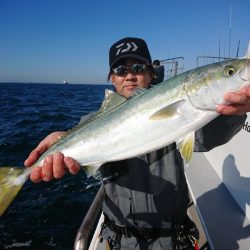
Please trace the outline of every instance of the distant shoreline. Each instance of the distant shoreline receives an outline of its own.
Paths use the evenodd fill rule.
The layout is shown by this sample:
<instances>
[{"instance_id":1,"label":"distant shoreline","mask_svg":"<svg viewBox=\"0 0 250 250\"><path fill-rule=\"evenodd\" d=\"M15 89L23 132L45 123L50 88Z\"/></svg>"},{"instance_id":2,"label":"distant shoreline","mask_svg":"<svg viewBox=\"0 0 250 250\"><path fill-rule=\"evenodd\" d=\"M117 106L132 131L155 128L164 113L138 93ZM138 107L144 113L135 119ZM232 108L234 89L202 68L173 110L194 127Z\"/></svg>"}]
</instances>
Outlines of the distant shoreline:
<instances>
[{"instance_id":1,"label":"distant shoreline","mask_svg":"<svg viewBox=\"0 0 250 250\"><path fill-rule=\"evenodd\" d=\"M36 82L0 82L0 84L47 84L62 85L112 85L112 83L69 83L65 84L61 83L53 83L53 82L51 83L47 82L49 83L40 82L42 83Z\"/></svg>"}]
</instances>

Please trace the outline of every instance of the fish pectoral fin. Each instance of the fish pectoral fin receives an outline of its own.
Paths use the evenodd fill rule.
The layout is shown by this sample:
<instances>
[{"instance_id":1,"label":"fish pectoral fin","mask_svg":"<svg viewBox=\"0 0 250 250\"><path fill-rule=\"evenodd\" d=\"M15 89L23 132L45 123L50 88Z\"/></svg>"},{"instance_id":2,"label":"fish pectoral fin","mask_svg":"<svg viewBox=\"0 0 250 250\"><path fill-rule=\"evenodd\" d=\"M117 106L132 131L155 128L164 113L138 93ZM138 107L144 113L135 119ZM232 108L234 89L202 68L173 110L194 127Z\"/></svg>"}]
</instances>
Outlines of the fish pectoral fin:
<instances>
[{"instance_id":1,"label":"fish pectoral fin","mask_svg":"<svg viewBox=\"0 0 250 250\"><path fill-rule=\"evenodd\" d=\"M95 164L97 165L83 166L82 167L82 168L85 172L88 178L92 176L95 177L97 171L102 164Z\"/></svg>"},{"instance_id":2,"label":"fish pectoral fin","mask_svg":"<svg viewBox=\"0 0 250 250\"><path fill-rule=\"evenodd\" d=\"M177 115L178 115L178 109L183 105L184 101L185 100L180 100L165 107L159 110L153 114L149 117L149 120L159 120L168 119L173 117Z\"/></svg>"},{"instance_id":3,"label":"fish pectoral fin","mask_svg":"<svg viewBox=\"0 0 250 250\"><path fill-rule=\"evenodd\" d=\"M195 133L193 132L189 134L184 138L182 139L177 142L177 147L186 165L187 164L191 161L189 160L191 160L194 149L195 137Z\"/></svg>"},{"instance_id":4,"label":"fish pectoral fin","mask_svg":"<svg viewBox=\"0 0 250 250\"><path fill-rule=\"evenodd\" d=\"M11 203L18 193L22 187L24 183L25 182L20 183L20 182L15 181L17 177L24 173L24 168L4 167L0 167L0 216L2 216L5 211Z\"/></svg>"}]
</instances>

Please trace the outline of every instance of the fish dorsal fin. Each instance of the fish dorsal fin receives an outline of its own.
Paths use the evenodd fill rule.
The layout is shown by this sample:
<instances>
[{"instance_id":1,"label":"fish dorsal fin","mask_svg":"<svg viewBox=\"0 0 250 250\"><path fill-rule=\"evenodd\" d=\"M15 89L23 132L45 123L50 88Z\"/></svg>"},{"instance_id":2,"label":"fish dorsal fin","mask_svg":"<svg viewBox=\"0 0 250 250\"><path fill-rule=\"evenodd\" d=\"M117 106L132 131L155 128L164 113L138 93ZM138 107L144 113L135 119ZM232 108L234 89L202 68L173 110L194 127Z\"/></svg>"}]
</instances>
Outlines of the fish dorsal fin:
<instances>
[{"instance_id":1,"label":"fish dorsal fin","mask_svg":"<svg viewBox=\"0 0 250 250\"><path fill-rule=\"evenodd\" d=\"M107 89L105 91L105 96L100 109L98 112L102 112L102 114L109 111L118 106L127 100L126 98L122 96L111 90Z\"/></svg>"},{"instance_id":2,"label":"fish dorsal fin","mask_svg":"<svg viewBox=\"0 0 250 250\"><path fill-rule=\"evenodd\" d=\"M91 122L99 117L104 114L108 112L121 104L125 101L126 101L126 98L121 96L118 94L112 91L113 90L106 89L105 92L104 100L103 101L100 109L98 110L100 111L90 113L89 115L85 116L81 119L80 124L79 124L81 127Z\"/></svg>"},{"instance_id":3,"label":"fish dorsal fin","mask_svg":"<svg viewBox=\"0 0 250 250\"><path fill-rule=\"evenodd\" d=\"M178 115L178 109L180 108L184 101L182 100L181 100L167 106L163 108L151 115L149 119L152 120L161 120L171 118L176 115Z\"/></svg>"},{"instance_id":4,"label":"fish dorsal fin","mask_svg":"<svg viewBox=\"0 0 250 250\"><path fill-rule=\"evenodd\" d=\"M194 148L195 138L195 133L193 132L189 134L182 139L180 139L177 143L177 147L185 163L188 164L190 161L191 160Z\"/></svg>"},{"instance_id":5,"label":"fish dorsal fin","mask_svg":"<svg viewBox=\"0 0 250 250\"><path fill-rule=\"evenodd\" d=\"M51 145L51 146L58 142L60 140L73 133L84 126L85 126L90 123L97 119L101 116L108 112L117 107L125 101L127 100L127 99L112 91L113 90L106 89L105 92L104 100L103 101L100 110L96 112L93 112L87 115L82 117L79 124L74 127L66 132L64 135L60 136L56 142Z\"/></svg>"}]
</instances>

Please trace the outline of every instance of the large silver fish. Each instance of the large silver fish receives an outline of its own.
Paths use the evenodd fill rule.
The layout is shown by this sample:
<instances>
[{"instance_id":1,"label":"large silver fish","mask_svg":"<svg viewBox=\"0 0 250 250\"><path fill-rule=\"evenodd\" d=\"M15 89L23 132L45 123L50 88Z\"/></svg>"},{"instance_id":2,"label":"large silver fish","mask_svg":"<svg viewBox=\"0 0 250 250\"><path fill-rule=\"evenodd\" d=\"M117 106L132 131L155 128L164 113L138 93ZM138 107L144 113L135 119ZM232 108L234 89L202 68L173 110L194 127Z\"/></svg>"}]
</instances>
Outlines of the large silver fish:
<instances>
[{"instance_id":1,"label":"large silver fish","mask_svg":"<svg viewBox=\"0 0 250 250\"><path fill-rule=\"evenodd\" d=\"M250 85L250 45L246 57L247 58L238 59L216 63L188 71L166 81L147 90L138 91L135 96L127 100L113 92L107 91L105 99L99 112L62 138L45 152L31 168L12 168L4 167L0 168L0 216L4 212L28 178L33 166L41 166L46 156L50 155L58 151L77 160L84 168L88 176L94 175L96 171L103 163L125 159L138 156L145 153L161 148L173 142L177 142L180 152L187 163L191 158L194 142L194 132L218 116L216 109L216 105L225 103L223 97L226 91L235 91L245 86Z\"/></svg>"}]
</instances>

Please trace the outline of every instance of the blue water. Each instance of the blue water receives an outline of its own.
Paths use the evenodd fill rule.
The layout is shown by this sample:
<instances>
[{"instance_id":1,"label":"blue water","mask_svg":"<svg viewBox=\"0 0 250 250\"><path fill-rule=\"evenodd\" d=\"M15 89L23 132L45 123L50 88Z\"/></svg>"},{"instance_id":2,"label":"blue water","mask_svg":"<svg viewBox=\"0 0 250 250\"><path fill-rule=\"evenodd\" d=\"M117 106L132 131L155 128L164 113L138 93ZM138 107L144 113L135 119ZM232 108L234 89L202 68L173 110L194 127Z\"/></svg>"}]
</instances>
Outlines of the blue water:
<instances>
[{"instance_id":1,"label":"blue water","mask_svg":"<svg viewBox=\"0 0 250 250\"><path fill-rule=\"evenodd\" d=\"M0 83L0 166L23 166L24 161L30 152L45 136L54 131L63 130L67 130L75 126L78 122L80 117L99 108L103 97L105 88L113 89L111 86L97 85L30 84ZM86 190L86 186L94 181L93 179L87 179L84 173L81 172L77 175L73 176L68 173L62 180L55 180L48 183L43 182L38 184L27 181L18 195L5 213L0 219L0 249L66 249L73 249L74 240L78 229L98 189L94 187Z\"/></svg>"}]
</instances>

